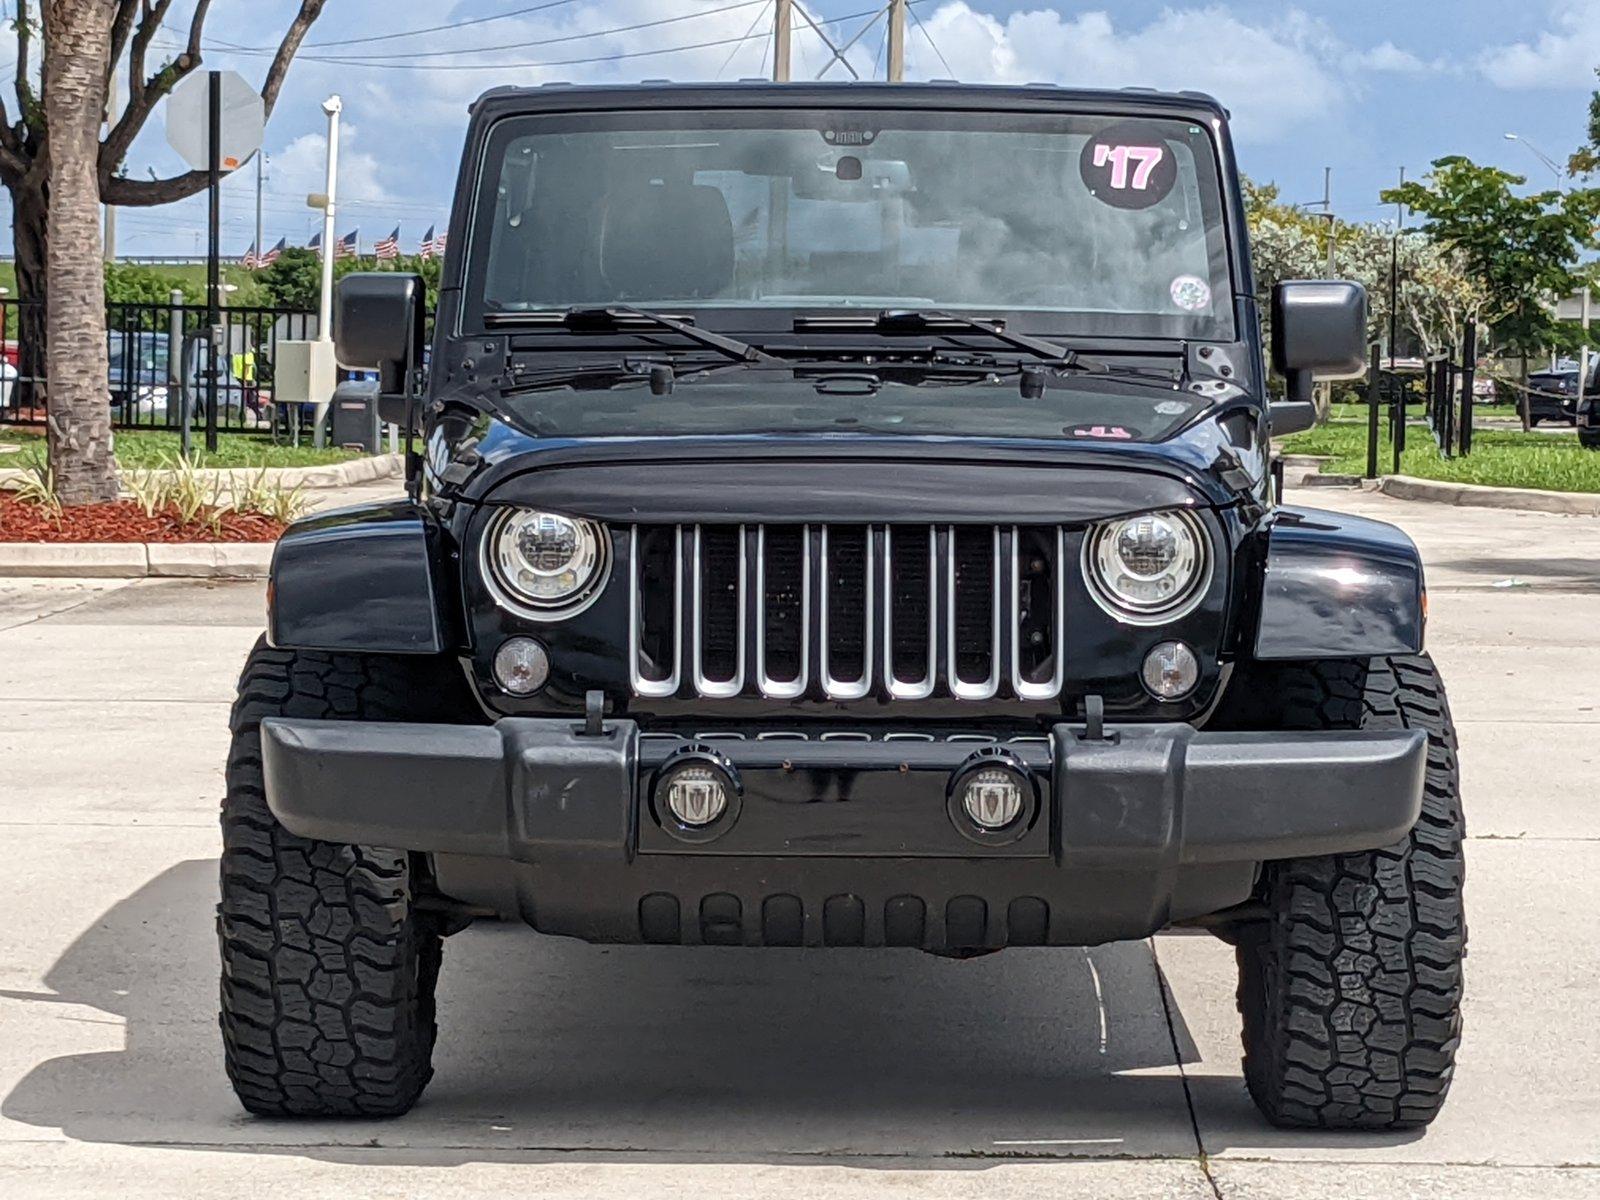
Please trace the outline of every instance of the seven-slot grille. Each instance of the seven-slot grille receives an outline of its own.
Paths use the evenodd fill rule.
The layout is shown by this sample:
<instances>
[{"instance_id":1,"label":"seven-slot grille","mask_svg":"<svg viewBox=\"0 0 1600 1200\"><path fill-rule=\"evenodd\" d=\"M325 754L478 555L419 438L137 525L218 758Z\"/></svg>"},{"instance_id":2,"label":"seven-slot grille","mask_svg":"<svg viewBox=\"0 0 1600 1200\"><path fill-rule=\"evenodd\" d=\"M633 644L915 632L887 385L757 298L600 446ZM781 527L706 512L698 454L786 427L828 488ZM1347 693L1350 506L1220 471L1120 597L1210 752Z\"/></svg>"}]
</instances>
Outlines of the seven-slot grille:
<instances>
[{"instance_id":1,"label":"seven-slot grille","mask_svg":"<svg viewBox=\"0 0 1600 1200\"><path fill-rule=\"evenodd\" d=\"M845 702L878 695L906 701L946 695L981 702L1005 693L1027 700L1053 700L1063 688L1068 534L1057 526L1004 526L815 524L811 525L638 525L615 531L628 548L630 601L630 676L634 694L646 697L760 695L771 699L822 698Z\"/></svg>"}]
</instances>

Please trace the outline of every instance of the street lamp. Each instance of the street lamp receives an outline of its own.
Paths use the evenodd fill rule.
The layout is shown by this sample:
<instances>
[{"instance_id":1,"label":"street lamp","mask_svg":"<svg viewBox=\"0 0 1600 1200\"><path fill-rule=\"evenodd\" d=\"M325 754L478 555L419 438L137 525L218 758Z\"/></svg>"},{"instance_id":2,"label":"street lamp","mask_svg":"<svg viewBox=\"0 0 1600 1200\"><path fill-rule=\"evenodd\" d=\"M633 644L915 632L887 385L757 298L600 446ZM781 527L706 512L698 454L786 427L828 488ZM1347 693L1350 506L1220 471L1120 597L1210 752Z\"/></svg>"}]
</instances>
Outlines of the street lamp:
<instances>
[{"instance_id":1,"label":"street lamp","mask_svg":"<svg viewBox=\"0 0 1600 1200\"><path fill-rule=\"evenodd\" d=\"M1532 143L1515 132L1508 132L1503 135L1505 140L1518 142L1529 150L1544 165L1555 173L1558 190L1565 190L1566 171L1562 166Z\"/></svg>"},{"instance_id":2,"label":"street lamp","mask_svg":"<svg viewBox=\"0 0 1600 1200\"><path fill-rule=\"evenodd\" d=\"M1587 337L1590 326L1590 288L1584 287L1582 295L1582 326L1586 339L1581 351L1576 406L1581 409L1589 370L1590 354ZM1557 190L1564 192L1567 175L1565 168L1526 139L1513 131L1503 135L1506 140L1520 142L1556 175ZM1552 348L1551 365L1553 370L1556 360L1555 352Z\"/></svg>"}]
</instances>

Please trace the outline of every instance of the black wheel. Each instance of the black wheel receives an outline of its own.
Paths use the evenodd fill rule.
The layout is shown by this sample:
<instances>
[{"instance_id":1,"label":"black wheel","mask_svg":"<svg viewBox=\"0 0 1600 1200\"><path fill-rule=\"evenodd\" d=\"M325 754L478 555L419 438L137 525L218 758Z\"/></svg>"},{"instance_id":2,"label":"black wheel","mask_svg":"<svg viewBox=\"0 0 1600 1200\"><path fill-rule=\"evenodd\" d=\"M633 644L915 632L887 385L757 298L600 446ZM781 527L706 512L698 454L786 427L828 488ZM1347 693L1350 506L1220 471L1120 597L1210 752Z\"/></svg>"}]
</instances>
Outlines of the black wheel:
<instances>
[{"instance_id":1,"label":"black wheel","mask_svg":"<svg viewBox=\"0 0 1600 1200\"><path fill-rule=\"evenodd\" d=\"M1455 735L1442 683L1428 656L1290 665L1253 672L1251 704L1277 706L1278 720L1251 728L1421 728L1429 734L1422 816L1407 839L1385 850L1269 863L1258 894L1268 916L1236 928L1246 1085L1262 1113L1277 1126L1341 1129L1400 1129L1426 1125L1437 1115L1450 1085L1461 1028L1462 965L1465 949L1463 834Z\"/></svg>"},{"instance_id":2,"label":"black wheel","mask_svg":"<svg viewBox=\"0 0 1600 1200\"><path fill-rule=\"evenodd\" d=\"M1580 447L1589 450L1600 450L1600 427L1588 427L1580 426L1577 431L1577 436Z\"/></svg>"},{"instance_id":3,"label":"black wheel","mask_svg":"<svg viewBox=\"0 0 1600 1200\"><path fill-rule=\"evenodd\" d=\"M232 739L222 817L221 899L218 923L221 954L221 1027L227 1073L240 1100L253 1113L275 1116L391 1116L407 1112L429 1081L435 1033L434 986L440 963L440 933L414 902L425 882L423 865L402 851L316 841L291 835L271 815L264 800L259 724L266 717L465 722L477 719L458 667L442 659L345 655L271 650L262 641L253 649L242 675L231 721Z\"/></svg>"}]
</instances>

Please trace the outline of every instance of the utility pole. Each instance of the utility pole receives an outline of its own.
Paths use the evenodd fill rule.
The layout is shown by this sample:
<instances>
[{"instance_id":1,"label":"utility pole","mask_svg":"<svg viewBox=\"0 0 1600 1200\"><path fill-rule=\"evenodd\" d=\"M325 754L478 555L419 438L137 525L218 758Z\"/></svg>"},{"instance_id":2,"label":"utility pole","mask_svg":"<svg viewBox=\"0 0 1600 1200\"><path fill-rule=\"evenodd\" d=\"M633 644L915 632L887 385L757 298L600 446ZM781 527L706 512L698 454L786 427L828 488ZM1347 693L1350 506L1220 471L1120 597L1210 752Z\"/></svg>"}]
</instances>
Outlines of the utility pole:
<instances>
[{"instance_id":1,"label":"utility pole","mask_svg":"<svg viewBox=\"0 0 1600 1200\"><path fill-rule=\"evenodd\" d=\"M1395 366L1398 323L1398 289L1399 281L1398 258L1398 247L1403 228L1405 216L1403 203L1397 203L1397 220L1392 242L1390 283L1389 346L1389 366L1392 373ZM1404 188L1406 170L1403 165L1399 169L1399 187Z\"/></svg>"},{"instance_id":2,"label":"utility pole","mask_svg":"<svg viewBox=\"0 0 1600 1200\"><path fill-rule=\"evenodd\" d=\"M1324 217L1328 224L1327 267L1327 278L1333 279L1336 273L1335 254L1336 219L1331 202L1331 167L1325 167L1325 178L1324 197L1322 202Z\"/></svg>"},{"instance_id":3,"label":"utility pole","mask_svg":"<svg viewBox=\"0 0 1600 1200\"><path fill-rule=\"evenodd\" d=\"M789 82L791 78L792 7L792 0L775 0L774 11L774 34L773 77L774 82Z\"/></svg>"},{"instance_id":4,"label":"utility pole","mask_svg":"<svg viewBox=\"0 0 1600 1200\"><path fill-rule=\"evenodd\" d=\"M265 151L263 146L257 152L255 227L255 247L258 259L265 251L263 240L263 192Z\"/></svg>"},{"instance_id":5,"label":"utility pole","mask_svg":"<svg viewBox=\"0 0 1600 1200\"><path fill-rule=\"evenodd\" d=\"M889 0L888 15L887 80L891 82L900 82L904 80L906 24L907 5L905 0Z\"/></svg>"}]
</instances>

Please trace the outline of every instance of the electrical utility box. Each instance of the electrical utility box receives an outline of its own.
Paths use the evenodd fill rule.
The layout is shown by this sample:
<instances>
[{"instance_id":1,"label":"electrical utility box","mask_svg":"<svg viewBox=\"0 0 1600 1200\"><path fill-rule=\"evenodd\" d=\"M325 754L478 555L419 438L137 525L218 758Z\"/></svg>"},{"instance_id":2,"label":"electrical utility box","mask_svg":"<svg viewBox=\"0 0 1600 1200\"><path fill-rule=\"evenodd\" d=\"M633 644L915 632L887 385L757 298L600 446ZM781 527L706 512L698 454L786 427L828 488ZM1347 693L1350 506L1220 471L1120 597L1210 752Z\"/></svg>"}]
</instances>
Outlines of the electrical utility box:
<instances>
[{"instance_id":1,"label":"electrical utility box","mask_svg":"<svg viewBox=\"0 0 1600 1200\"><path fill-rule=\"evenodd\" d=\"M289 340L277 342L273 376L274 404L289 415L291 421L297 423L305 405L312 406L316 443L321 446L323 424L337 385L337 368L332 341L305 341Z\"/></svg>"},{"instance_id":2,"label":"electrical utility box","mask_svg":"<svg viewBox=\"0 0 1600 1200\"><path fill-rule=\"evenodd\" d=\"M337 382L337 371L332 341L290 341L277 342L274 369L274 400L280 404L306 403L324 406L331 401Z\"/></svg>"}]
</instances>

